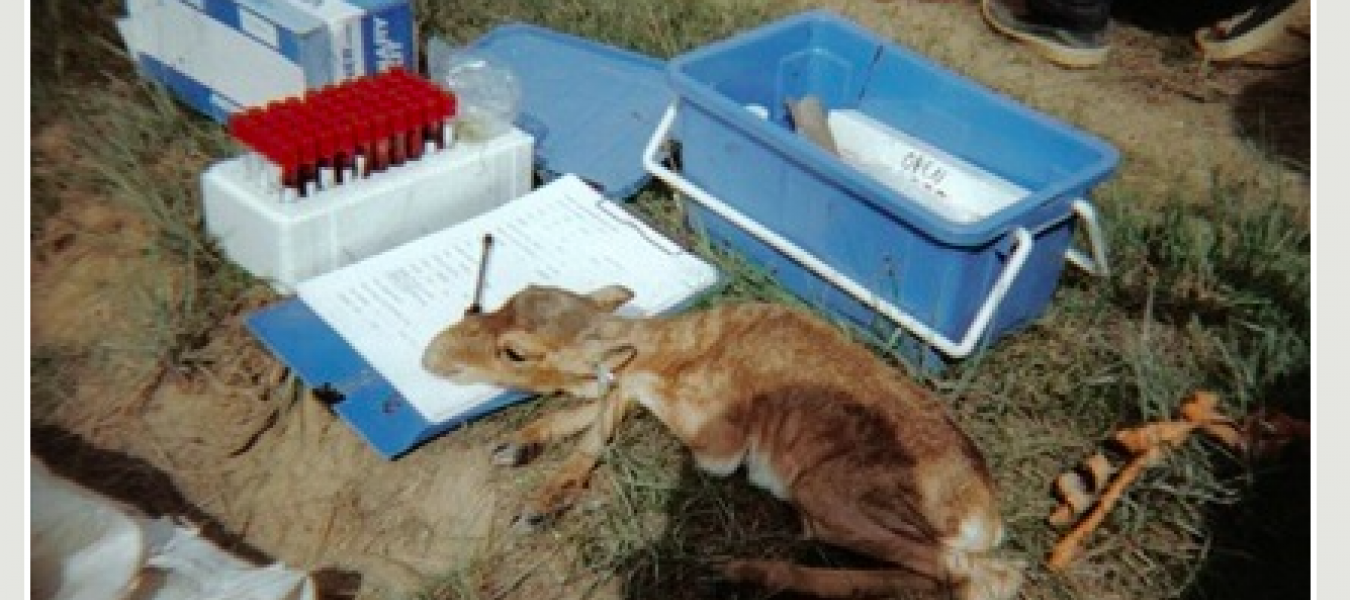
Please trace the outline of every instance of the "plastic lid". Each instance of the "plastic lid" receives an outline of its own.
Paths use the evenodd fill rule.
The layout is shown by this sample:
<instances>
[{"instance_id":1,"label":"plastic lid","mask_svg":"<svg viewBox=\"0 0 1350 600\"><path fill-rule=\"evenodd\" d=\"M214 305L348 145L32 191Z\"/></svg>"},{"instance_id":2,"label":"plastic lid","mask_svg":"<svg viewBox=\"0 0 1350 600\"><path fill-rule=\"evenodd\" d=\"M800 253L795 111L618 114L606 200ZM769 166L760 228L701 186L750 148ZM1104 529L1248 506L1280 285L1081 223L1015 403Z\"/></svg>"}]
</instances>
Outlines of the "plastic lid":
<instances>
[{"instance_id":1,"label":"plastic lid","mask_svg":"<svg viewBox=\"0 0 1350 600\"><path fill-rule=\"evenodd\" d=\"M673 94L666 82L664 62L648 56L528 24L511 24L497 27L469 46L502 61L513 70L522 87L521 112L516 125L535 137L535 164L549 175L575 174L595 187L609 199L626 199L635 194L650 177L642 163L642 153Z\"/></svg>"}]
</instances>

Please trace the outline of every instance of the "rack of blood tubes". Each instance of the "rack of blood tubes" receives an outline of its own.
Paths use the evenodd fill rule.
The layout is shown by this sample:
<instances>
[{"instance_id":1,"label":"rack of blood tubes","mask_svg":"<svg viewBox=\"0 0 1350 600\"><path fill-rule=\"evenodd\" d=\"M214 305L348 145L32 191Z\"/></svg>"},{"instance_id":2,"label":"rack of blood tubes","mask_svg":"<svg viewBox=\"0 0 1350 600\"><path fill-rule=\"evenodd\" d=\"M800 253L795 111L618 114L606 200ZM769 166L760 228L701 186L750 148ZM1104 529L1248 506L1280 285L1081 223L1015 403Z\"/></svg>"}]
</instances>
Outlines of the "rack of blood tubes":
<instances>
[{"instance_id":1,"label":"rack of blood tubes","mask_svg":"<svg viewBox=\"0 0 1350 600\"><path fill-rule=\"evenodd\" d=\"M292 202L357 182L362 179L449 148L454 142L453 122L457 107L455 95L427 80L396 66L383 72L308 91L302 96L291 97L235 113L227 124L232 137L248 149L244 163L247 178L257 182L272 197L283 202Z\"/></svg>"}]
</instances>

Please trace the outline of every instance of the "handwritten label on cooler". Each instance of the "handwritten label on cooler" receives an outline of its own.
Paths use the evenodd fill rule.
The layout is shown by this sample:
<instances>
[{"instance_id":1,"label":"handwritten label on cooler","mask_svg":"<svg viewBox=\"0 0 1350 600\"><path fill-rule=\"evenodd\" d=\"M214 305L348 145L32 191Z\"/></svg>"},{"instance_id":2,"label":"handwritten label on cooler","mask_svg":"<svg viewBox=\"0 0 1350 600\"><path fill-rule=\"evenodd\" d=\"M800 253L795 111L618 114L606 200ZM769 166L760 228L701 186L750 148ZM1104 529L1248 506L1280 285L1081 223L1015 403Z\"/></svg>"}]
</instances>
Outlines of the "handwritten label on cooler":
<instances>
[{"instance_id":1,"label":"handwritten label on cooler","mask_svg":"<svg viewBox=\"0 0 1350 600\"><path fill-rule=\"evenodd\" d=\"M888 126L856 109L832 110L828 116L828 123L842 160L942 217L960 223L975 222L1013 204L1028 194L1026 189L989 173L909 135Z\"/></svg>"}]
</instances>

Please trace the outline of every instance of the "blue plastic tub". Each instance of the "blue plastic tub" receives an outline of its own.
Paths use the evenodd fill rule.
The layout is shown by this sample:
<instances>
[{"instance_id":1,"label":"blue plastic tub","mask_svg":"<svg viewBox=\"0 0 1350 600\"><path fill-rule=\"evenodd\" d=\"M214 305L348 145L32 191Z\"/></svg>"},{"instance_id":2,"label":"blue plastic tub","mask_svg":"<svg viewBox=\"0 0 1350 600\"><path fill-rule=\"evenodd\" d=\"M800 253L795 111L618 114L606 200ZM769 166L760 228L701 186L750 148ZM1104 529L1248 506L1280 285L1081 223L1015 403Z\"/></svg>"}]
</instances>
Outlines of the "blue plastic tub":
<instances>
[{"instance_id":1,"label":"blue plastic tub","mask_svg":"<svg viewBox=\"0 0 1350 600\"><path fill-rule=\"evenodd\" d=\"M1044 312L1059 281L1067 256L1090 270L1105 271L1104 248L1086 195L1116 167L1119 152L1103 141L1015 102L825 10L799 14L678 56L667 68L676 101L647 149L647 168L700 202L691 209L691 218L713 239L768 270L788 289L804 300L873 333L888 336L898 322L910 334L900 349L925 368L940 368L1029 323ZM1027 191L1021 199L972 223L945 219L792 132L786 101L816 95L827 109L851 108ZM668 134L680 143L680 174L655 161L657 149ZM1072 249L1075 225L1085 217L1090 225L1094 258ZM767 120L746 110L753 104L767 109ZM702 201L721 202L723 209L705 207Z\"/></svg>"}]
</instances>

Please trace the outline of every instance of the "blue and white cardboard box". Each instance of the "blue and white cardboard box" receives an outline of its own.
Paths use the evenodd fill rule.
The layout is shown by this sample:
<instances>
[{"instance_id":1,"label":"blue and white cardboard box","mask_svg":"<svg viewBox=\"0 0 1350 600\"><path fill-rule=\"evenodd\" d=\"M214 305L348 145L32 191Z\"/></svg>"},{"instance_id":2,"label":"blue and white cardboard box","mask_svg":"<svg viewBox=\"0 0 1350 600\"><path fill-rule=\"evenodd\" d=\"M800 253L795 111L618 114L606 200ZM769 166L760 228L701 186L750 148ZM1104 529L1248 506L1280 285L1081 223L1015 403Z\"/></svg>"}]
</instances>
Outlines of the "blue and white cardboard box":
<instances>
[{"instance_id":1,"label":"blue and white cardboard box","mask_svg":"<svg viewBox=\"0 0 1350 600\"><path fill-rule=\"evenodd\" d=\"M378 72L396 65L411 68L417 63L413 14L408 0L127 0L128 15L117 23L122 36L143 75L162 84L195 109L220 122L239 109L302 93L306 90Z\"/></svg>"}]
</instances>

